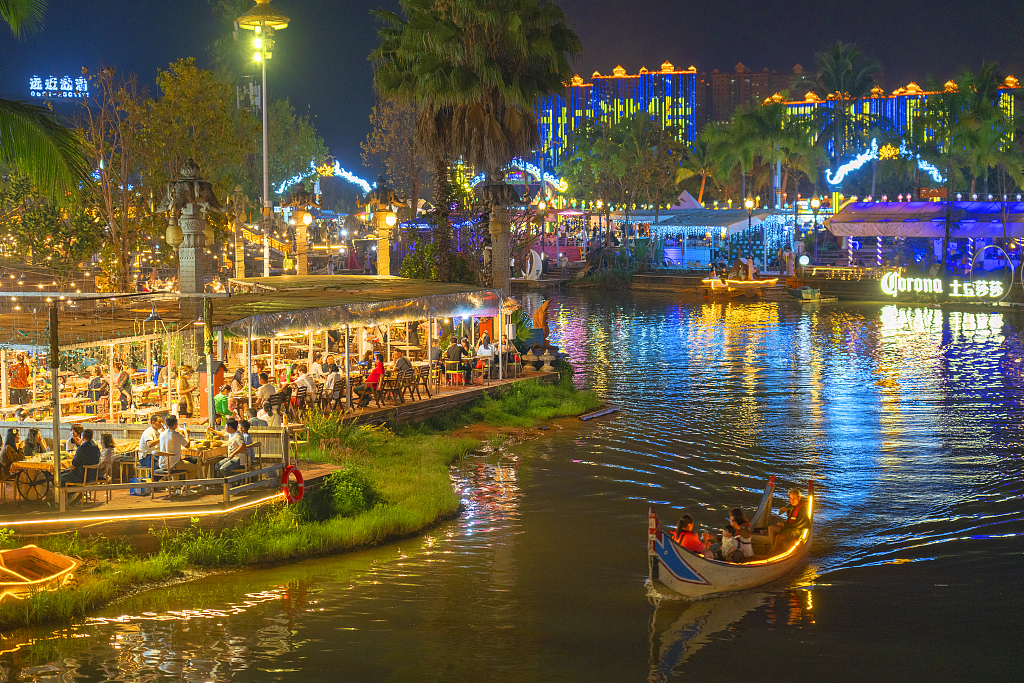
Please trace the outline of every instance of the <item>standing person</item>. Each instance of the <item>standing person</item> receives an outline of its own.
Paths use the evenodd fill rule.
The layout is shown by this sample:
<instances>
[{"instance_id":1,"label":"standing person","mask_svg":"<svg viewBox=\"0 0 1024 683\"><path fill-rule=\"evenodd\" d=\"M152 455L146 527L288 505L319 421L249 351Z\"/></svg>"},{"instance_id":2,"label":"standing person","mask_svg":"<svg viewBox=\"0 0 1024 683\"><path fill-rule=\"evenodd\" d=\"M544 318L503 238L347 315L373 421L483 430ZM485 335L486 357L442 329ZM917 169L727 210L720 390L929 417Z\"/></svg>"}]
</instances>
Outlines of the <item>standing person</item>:
<instances>
[{"instance_id":1,"label":"standing person","mask_svg":"<svg viewBox=\"0 0 1024 683\"><path fill-rule=\"evenodd\" d=\"M229 394L231 389L230 385L226 384L221 387L219 392L214 398L214 405L215 413L225 420L232 416L233 412L229 407Z\"/></svg>"},{"instance_id":2,"label":"standing person","mask_svg":"<svg viewBox=\"0 0 1024 683\"><path fill-rule=\"evenodd\" d=\"M363 267L364 275L371 275L372 268L370 254L370 250L368 246L363 253Z\"/></svg>"},{"instance_id":3,"label":"standing person","mask_svg":"<svg viewBox=\"0 0 1024 683\"><path fill-rule=\"evenodd\" d=\"M139 456L139 466L145 468L153 468L152 458L159 452L161 431L163 427L163 419L157 415L150 416L150 425L143 433L140 439L138 448ZM75 425L77 428L81 425Z\"/></svg>"},{"instance_id":4,"label":"standing person","mask_svg":"<svg viewBox=\"0 0 1024 683\"><path fill-rule=\"evenodd\" d=\"M125 368L121 361L114 361L114 368L115 372L112 381L114 387L118 394L122 411L128 410L131 402L131 382L130 375Z\"/></svg>"},{"instance_id":5,"label":"standing person","mask_svg":"<svg viewBox=\"0 0 1024 683\"><path fill-rule=\"evenodd\" d=\"M327 275L334 275L335 273L334 259L332 255L328 260L327 267Z\"/></svg>"},{"instance_id":6,"label":"standing person","mask_svg":"<svg viewBox=\"0 0 1024 683\"><path fill-rule=\"evenodd\" d=\"M229 435L228 444L228 456L219 462L216 468L219 475L223 477L229 476L232 471L244 467L247 461L247 449L243 438L241 434L238 430L239 425L236 420L229 420L226 426L226 431Z\"/></svg>"},{"instance_id":7,"label":"standing person","mask_svg":"<svg viewBox=\"0 0 1024 683\"><path fill-rule=\"evenodd\" d=\"M98 364L92 367L93 376L88 383L86 394L91 402L96 402L97 406L89 405L86 408L86 413L91 414L95 414L98 410L99 401L103 398L109 396L110 391L108 382L102 376L102 372Z\"/></svg>"},{"instance_id":8,"label":"standing person","mask_svg":"<svg viewBox=\"0 0 1024 683\"><path fill-rule=\"evenodd\" d=\"M82 435L82 443L75 452L72 462L72 468L61 473L61 482L85 483L85 467L99 464L101 456L99 447L92 441L93 433L92 429L85 429Z\"/></svg>"},{"instance_id":9,"label":"standing person","mask_svg":"<svg viewBox=\"0 0 1024 683\"><path fill-rule=\"evenodd\" d=\"M190 365L183 365L178 380L179 406L179 411L186 417L191 417L195 409L193 393L197 387L193 385L191 379L194 371Z\"/></svg>"},{"instance_id":10,"label":"standing person","mask_svg":"<svg viewBox=\"0 0 1024 683\"><path fill-rule=\"evenodd\" d=\"M19 352L17 355L17 362L9 369L10 393L10 399L13 404L22 405L30 402L31 390L29 379L31 370L27 364L25 352Z\"/></svg>"},{"instance_id":11,"label":"standing person","mask_svg":"<svg viewBox=\"0 0 1024 683\"><path fill-rule=\"evenodd\" d=\"M558 264L561 270L561 275L562 279L568 279L568 268L569 260L565 253L560 253L558 259Z\"/></svg>"},{"instance_id":12,"label":"standing person","mask_svg":"<svg viewBox=\"0 0 1024 683\"><path fill-rule=\"evenodd\" d=\"M169 473L176 472L186 472L186 478L195 478L198 471L197 464L182 458L181 449L189 447L189 439L183 434L177 430L178 418L172 415L166 418L166 429L161 433L159 451L164 454L158 458L159 467Z\"/></svg>"}]
</instances>

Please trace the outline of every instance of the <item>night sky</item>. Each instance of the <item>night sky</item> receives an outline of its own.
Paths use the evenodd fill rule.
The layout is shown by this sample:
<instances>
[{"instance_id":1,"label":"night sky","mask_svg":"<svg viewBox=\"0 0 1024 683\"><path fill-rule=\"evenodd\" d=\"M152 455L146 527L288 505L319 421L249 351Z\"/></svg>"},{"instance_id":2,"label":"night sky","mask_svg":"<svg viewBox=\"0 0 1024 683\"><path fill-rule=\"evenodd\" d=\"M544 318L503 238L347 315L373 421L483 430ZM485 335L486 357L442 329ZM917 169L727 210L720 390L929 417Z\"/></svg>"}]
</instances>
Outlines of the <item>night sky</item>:
<instances>
[{"instance_id":1,"label":"night sky","mask_svg":"<svg viewBox=\"0 0 1024 683\"><path fill-rule=\"evenodd\" d=\"M643 65L653 70L667 58L678 67L696 66L698 71L731 70L740 61L750 68L789 71L796 62L812 71L814 53L838 39L855 42L884 65L884 85L888 91L914 80L924 86L929 75L945 80L964 67L977 68L983 60L997 60L1006 72L1024 78L1024 2L999 0L915 0L845 3L798 0L779 3L741 1L725 2L694 2L687 0L560 0L573 29L581 36L585 52L576 69L586 78L595 70L607 73L619 63L633 74ZM0 35L0 96L27 100L29 75L79 75L81 66L114 65L122 72L135 71L143 84L153 84L157 70L179 57L194 56L202 67L208 64L207 46L222 28L213 18L207 0L93 0L51 0L45 30L18 43L5 29ZM367 11L372 7L398 7L389 0L274 0L273 5L291 18L291 26L277 35L277 45L268 75L271 97L287 95L298 111L310 111L332 154L347 168L369 178L372 174L361 167L359 143L368 134L368 114L373 102L371 65L365 58L376 43L376 22Z\"/></svg>"}]
</instances>

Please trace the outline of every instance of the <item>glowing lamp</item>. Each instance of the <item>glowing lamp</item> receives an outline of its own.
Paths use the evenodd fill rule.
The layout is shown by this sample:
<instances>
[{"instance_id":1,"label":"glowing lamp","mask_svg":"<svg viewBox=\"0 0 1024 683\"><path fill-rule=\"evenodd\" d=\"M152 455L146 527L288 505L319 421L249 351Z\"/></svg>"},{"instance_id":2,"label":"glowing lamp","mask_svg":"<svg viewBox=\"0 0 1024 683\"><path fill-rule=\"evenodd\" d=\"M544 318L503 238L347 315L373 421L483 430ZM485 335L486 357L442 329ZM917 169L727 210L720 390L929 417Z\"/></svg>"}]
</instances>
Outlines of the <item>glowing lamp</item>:
<instances>
[{"instance_id":1,"label":"glowing lamp","mask_svg":"<svg viewBox=\"0 0 1024 683\"><path fill-rule=\"evenodd\" d=\"M390 227L394 227L396 224L398 219L396 213L388 211L386 214L384 219L386 224Z\"/></svg>"},{"instance_id":2,"label":"glowing lamp","mask_svg":"<svg viewBox=\"0 0 1024 683\"><path fill-rule=\"evenodd\" d=\"M542 201L540 201L537 206L538 210L541 211L545 211L546 209L546 202Z\"/></svg>"},{"instance_id":3,"label":"glowing lamp","mask_svg":"<svg viewBox=\"0 0 1024 683\"><path fill-rule=\"evenodd\" d=\"M262 61L262 55L260 52L256 52L253 56L253 60L258 63Z\"/></svg>"},{"instance_id":4,"label":"glowing lamp","mask_svg":"<svg viewBox=\"0 0 1024 683\"><path fill-rule=\"evenodd\" d=\"M819 198L818 197L814 197L811 201L811 206L814 210L818 210L821 206L821 202Z\"/></svg>"},{"instance_id":5,"label":"glowing lamp","mask_svg":"<svg viewBox=\"0 0 1024 683\"><path fill-rule=\"evenodd\" d=\"M257 49L261 49L263 45L262 44L262 39L258 37L257 36L254 40L254 47Z\"/></svg>"},{"instance_id":6,"label":"glowing lamp","mask_svg":"<svg viewBox=\"0 0 1024 683\"><path fill-rule=\"evenodd\" d=\"M803 266L805 266L809 264L809 258L807 254L803 254L798 258L798 263Z\"/></svg>"},{"instance_id":7,"label":"glowing lamp","mask_svg":"<svg viewBox=\"0 0 1024 683\"><path fill-rule=\"evenodd\" d=\"M312 216L309 212L305 212L302 217L303 224L307 226L311 224L313 220Z\"/></svg>"},{"instance_id":8,"label":"glowing lamp","mask_svg":"<svg viewBox=\"0 0 1024 683\"><path fill-rule=\"evenodd\" d=\"M754 207L754 200L748 197L745 201L744 204L745 208L749 211L752 211Z\"/></svg>"}]
</instances>

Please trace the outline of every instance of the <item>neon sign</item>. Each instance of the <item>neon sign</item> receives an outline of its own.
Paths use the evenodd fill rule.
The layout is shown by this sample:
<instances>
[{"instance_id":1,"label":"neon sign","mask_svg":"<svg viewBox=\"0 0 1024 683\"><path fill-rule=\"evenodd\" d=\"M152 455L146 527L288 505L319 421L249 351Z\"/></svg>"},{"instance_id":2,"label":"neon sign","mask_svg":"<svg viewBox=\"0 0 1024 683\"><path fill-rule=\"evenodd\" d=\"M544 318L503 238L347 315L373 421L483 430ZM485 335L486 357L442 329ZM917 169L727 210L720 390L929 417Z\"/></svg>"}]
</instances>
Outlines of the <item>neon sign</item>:
<instances>
[{"instance_id":1,"label":"neon sign","mask_svg":"<svg viewBox=\"0 0 1024 683\"><path fill-rule=\"evenodd\" d=\"M861 168L868 162L879 158L879 151L877 139L872 139L870 147L850 161L838 167L833 178L831 169L826 170L826 179L829 184L834 185L840 184L846 175ZM928 173L935 182L940 183L945 181L939 169L918 155L914 155L919 169ZM905 142L900 142L899 155L907 157L911 156ZM891 148L889 144L882 149ZM889 158L888 151L886 158Z\"/></svg>"},{"instance_id":2,"label":"neon sign","mask_svg":"<svg viewBox=\"0 0 1024 683\"><path fill-rule=\"evenodd\" d=\"M63 98L82 99L88 97L88 80L83 76L74 77L68 76L53 76L45 78L34 75L29 78L29 92L31 97L40 97L50 99L59 99Z\"/></svg>"},{"instance_id":3,"label":"neon sign","mask_svg":"<svg viewBox=\"0 0 1024 683\"><path fill-rule=\"evenodd\" d=\"M881 288L884 294L895 297L901 293L943 293L943 281L938 278L907 278L900 276L897 272L893 271L885 274L881 281ZM985 280L970 282L962 282L954 278L950 283L949 297L966 298L979 298L998 299L1003 297L1006 292L1003 282L999 281Z\"/></svg>"}]
</instances>

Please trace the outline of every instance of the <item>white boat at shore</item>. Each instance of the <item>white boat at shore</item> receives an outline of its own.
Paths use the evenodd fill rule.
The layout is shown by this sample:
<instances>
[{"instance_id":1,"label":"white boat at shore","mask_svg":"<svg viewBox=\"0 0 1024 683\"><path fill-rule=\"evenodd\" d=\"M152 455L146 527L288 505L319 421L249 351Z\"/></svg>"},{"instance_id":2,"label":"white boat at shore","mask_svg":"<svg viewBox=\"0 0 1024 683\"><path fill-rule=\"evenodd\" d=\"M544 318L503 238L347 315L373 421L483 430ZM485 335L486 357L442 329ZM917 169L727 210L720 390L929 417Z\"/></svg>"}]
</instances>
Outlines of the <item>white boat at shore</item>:
<instances>
[{"instance_id":1,"label":"white boat at shore","mask_svg":"<svg viewBox=\"0 0 1024 683\"><path fill-rule=\"evenodd\" d=\"M770 556L767 527L770 522L775 479L773 475L769 480L760 504L751 519L752 539L755 555L753 559L741 564L710 559L684 548L673 540L671 534L662 530L659 518L652 507L649 513L649 586L660 594L665 589L680 596L694 598L725 592L742 590L765 584L782 576L800 564L810 548L813 526L813 482L809 482L806 500L808 518L811 523L792 546L778 555Z\"/></svg>"}]
</instances>

